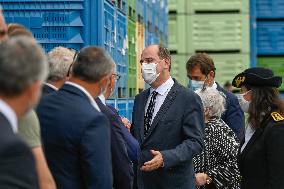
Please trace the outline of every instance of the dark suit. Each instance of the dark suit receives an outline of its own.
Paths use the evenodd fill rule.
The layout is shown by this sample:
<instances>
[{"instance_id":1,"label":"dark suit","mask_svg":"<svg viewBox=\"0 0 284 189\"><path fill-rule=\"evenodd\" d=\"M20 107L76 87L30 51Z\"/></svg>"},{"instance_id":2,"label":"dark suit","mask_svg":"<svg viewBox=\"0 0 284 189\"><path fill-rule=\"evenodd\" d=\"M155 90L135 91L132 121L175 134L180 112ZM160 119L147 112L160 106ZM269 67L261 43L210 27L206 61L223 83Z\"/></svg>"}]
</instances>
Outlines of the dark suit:
<instances>
[{"instance_id":1,"label":"dark suit","mask_svg":"<svg viewBox=\"0 0 284 189\"><path fill-rule=\"evenodd\" d=\"M97 188L112 189L111 149L110 151L110 132L109 123L107 119L103 114L99 112L91 105L90 100L81 90L71 85L66 84L57 92L43 97L38 107L37 111L41 126L41 132L47 161L55 180L58 189L76 189Z\"/></svg>"},{"instance_id":2,"label":"dark suit","mask_svg":"<svg viewBox=\"0 0 284 189\"><path fill-rule=\"evenodd\" d=\"M244 114L240 106L237 98L233 93L229 92L224 89L217 83L217 90L222 92L225 94L226 98L226 104L225 108L226 110L222 116L222 120L232 129L237 136L240 141L243 137L244 129L245 128L244 125L245 121L244 120Z\"/></svg>"},{"instance_id":3,"label":"dark suit","mask_svg":"<svg viewBox=\"0 0 284 189\"><path fill-rule=\"evenodd\" d=\"M7 189L19 189L17 188L26 189L38 189L38 184L37 177L33 155L28 147L19 137L15 135L10 124L1 112L0 114L0 188Z\"/></svg>"},{"instance_id":4,"label":"dark suit","mask_svg":"<svg viewBox=\"0 0 284 189\"><path fill-rule=\"evenodd\" d=\"M269 115L264 118L261 127L256 130L251 138L243 150L239 155L239 166L242 177L242 189L283 189L284 187L284 134L284 121L280 121L278 122L274 121L270 115Z\"/></svg>"},{"instance_id":5,"label":"dark suit","mask_svg":"<svg viewBox=\"0 0 284 189\"><path fill-rule=\"evenodd\" d=\"M127 148L127 152L129 157L133 163L137 163L138 159L138 155L140 154L140 147L138 141L135 139L124 125L122 121L121 122L121 117L119 115L117 110L113 107L109 105L107 105L115 114L120 123L119 125L121 129L124 139L126 143Z\"/></svg>"},{"instance_id":6,"label":"dark suit","mask_svg":"<svg viewBox=\"0 0 284 189\"><path fill-rule=\"evenodd\" d=\"M175 82L158 112L154 118L150 130L144 139L144 118L146 102L150 94L150 88L144 91L135 97L133 113L133 117L132 132L134 136L139 142L141 150L141 155L138 160L137 185L139 189L195 189L195 177L192 162L193 157L202 151L204 134L204 123L203 110L200 98L192 90L184 88L174 80ZM153 157L149 150L157 150L161 152L164 160L164 166L156 170L149 172L144 172L140 171L140 167L147 161L151 160Z\"/></svg>"},{"instance_id":7,"label":"dark suit","mask_svg":"<svg viewBox=\"0 0 284 189\"><path fill-rule=\"evenodd\" d=\"M112 160L113 182L113 187L116 189L132 189L133 179L133 173L132 164L128 156L127 152L126 145L120 126L120 121L115 115L115 113L102 103L102 101L98 98L94 99L97 103L102 112L106 115L110 122L111 128L111 146Z\"/></svg>"},{"instance_id":8,"label":"dark suit","mask_svg":"<svg viewBox=\"0 0 284 189\"><path fill-rule=\"evenodd\" d=\"M51 93L56 91L56 90L49 86L45 84L43 84L42 89L42 93L43 95L47 95L51 94Z\"/></svg>"}]
</instances>

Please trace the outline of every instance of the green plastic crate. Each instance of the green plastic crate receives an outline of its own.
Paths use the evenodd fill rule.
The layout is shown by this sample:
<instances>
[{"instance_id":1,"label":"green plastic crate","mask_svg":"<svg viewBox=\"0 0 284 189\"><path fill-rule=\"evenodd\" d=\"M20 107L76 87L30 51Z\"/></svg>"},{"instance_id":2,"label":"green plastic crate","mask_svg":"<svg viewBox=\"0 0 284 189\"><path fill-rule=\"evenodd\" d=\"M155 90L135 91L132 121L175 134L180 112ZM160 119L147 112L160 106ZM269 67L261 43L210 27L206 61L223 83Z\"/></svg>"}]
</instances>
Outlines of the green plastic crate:
<instances>
[{"instance_id":1,"label":"green plastic crate","mask_svg":"<svg viewBox=\"0 0 284 189\"><path fill-rule=\"evenodd\" d=\"M168 44L169 50L174 51L176 51L177 54L188 53L186 29L186 20L187 16L183 15L175 15L171 14L169 15L168 28Z\"/></svg>"},{"instance_id":2,"label":"green plastic crate","mask_svg":"<svg viewBox=\"0 0 284 189\"><path fill-rule=\"evenodd\" d=\"M174 54L172 55L171 56L172 60L171 69L171 76L176 79L177 79L178 82L183 85L186 86L188 85L188 81L186 67L186 63L189 58L189 56L181 54Z\"/></svg>"},{"instance_id":3,"label":"green plastic crate","mask_svg":"<svg viewBox=\"0 0 284 189\"><path fill-rule=\"evenodd\" d=\"M230 52L247 53L250 51L249 46L249 15L233 14L210 14L188 15L184 15L170 14L169 17L168 27L169 32L168 39L169 49L176 52L178 54L192 54L201 51L219 51Z\"/></svg>"},{"instance_id":4,"label":"green plastic crate","mask_svg":"<svg viewBox=\"0 0 284 189\"><path fill-rule=\"evenodd\" d=\"M250 62L249 54L209 54L213 59L216 69L216 74L215 79L222 87L226 81L227 81L231 82L235 76L239 73L250 67Z\"/></svg>"},{"instance_id":5,"label":"green plastic crate","mask_svg":"<svg viewBox=\"0 0 284 189\"><path fill-rule=\"evenodd\" d=\"M137 91L137 79L136 77L137 73L136 54L136 23L129 19L128 20L128 45L129 49L128 54L128 92L129 97L133 97L136 95Z\"/></svg>"},{"instance_id":6,"label":"green plastic crate","mask_svg":"<svg viewBox=\"0 0 284 189\"><path fill-rule=\"evenodd\" d=\"M194 53L198 51L219 51L228 52L232 51L240 53L249 53L249 19L249 15L233 14L199 14L201 15L186 16L186 31L186 36L185 40L188 45L188 53ZM180 31L184 28L179 28Z\"/></svg>"},{"instance_id":7,"label":"green plastic crate","mask_svg":"<svg viewBox=\"0 0 284 189\"><path fill-rule=\"evenodd\" d=\"M284 81L284 58L284 57L259 57L257 60L257 66L259 67L263 67L272 69L274 73L274 75L281 76ZM284 91L284 82L283 82L280 88L279 89L280 91Z\"/></svg>"},{"instance_id":8,"label":"green plastic crate","mask_svg":"<svg viewBox=\"0 0 284 189\"><path fill-rule=\"evenodd\" d=\"M127 1L128 5L128 18L133 19L131 20L136 21L137 17L136 2L136 0L129 0Z\"/></svg>"},{"instance_id":9,"label":"green plastic crate","mask_svg":"<svg viewBox=\"0 0 284 189\"><path fill-rule=\"evenodd\" d=\"M232 11L242 13L248 13L249 11L249 0L169 0L168 3L168 7L170 12L175 12L179 14L192 14L197 13L201 11L219 11L217 12L224 11Z\"/></svg>"}]
</instances>

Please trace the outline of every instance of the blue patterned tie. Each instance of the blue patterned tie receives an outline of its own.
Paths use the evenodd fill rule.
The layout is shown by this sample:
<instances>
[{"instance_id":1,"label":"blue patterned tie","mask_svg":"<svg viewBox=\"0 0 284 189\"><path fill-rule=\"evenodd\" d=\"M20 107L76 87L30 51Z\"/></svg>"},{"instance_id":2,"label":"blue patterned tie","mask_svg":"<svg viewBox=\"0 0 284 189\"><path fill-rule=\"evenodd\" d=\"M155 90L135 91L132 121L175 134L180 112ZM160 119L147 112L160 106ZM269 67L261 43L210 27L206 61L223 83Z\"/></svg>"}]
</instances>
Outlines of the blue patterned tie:
<instances>
[{"instance_id":1,"label":"blue patterned tie","mask_svg":"<svg viewBox=\"0 0 284 189\"><path fill-rule=\"evenodd\" d=\"M154 91L151 93L151 97L150 102L148 106L147 111L144 117L144 138L147 135L150 129L151 125L151 121L153 116L156 100L156 98L158 94L158 92Z\"/></svg>"}]
</instances>

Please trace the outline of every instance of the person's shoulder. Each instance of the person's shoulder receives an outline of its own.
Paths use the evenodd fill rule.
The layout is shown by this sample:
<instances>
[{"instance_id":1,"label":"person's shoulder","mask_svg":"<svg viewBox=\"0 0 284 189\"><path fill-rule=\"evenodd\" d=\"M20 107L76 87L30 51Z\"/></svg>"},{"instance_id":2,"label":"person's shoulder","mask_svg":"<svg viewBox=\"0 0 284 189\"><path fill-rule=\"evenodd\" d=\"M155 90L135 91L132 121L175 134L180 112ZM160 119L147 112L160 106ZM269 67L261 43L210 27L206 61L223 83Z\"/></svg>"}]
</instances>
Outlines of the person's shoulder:
<instances>
[{"instance_id":1,"label":"person's shoulder","mask_svg":"<svg viewBox=\"0 0 284 189\"><path fill-rule=\"evenodd\" d=\"M224 93L224 94L228 100L235 99L237 99L236 95L231 92L226 90L217 83L217 90L223 93Z\"/></svg>"},{"instance_id":2,"label":"person's shoulder","mask_svg":"<svg viewBox=\"0 0 284 189\"><path fill-rule=\"evenodd\" d=\"M276 126L280 127L278 126L280 126L284 127L284 117L283 115L276 111L270 113L270 116L271 120L270 118L271 125Z\"/></svg>"}]
</instances>

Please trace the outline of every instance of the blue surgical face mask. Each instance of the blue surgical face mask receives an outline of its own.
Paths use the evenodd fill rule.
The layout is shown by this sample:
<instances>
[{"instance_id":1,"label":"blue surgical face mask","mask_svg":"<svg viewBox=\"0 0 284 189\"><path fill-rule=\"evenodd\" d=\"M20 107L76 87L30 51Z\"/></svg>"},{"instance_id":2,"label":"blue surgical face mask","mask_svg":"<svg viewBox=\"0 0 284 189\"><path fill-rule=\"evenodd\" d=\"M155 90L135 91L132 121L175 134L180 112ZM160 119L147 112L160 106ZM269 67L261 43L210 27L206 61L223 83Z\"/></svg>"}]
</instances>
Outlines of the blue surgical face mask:
<instances>
[{"instance_id":1,"label":"blue surgical face mask","mask_svg":"<svg viewBox=\"0 0 284 189\"><path fill-rule=\"evenodd\" d=\"M197 89L202 89L203 85L204 85L204 81L201 81L191 80L189 84L189 87L194 91L199 90Z\"/></svg>"}]
</instances>

